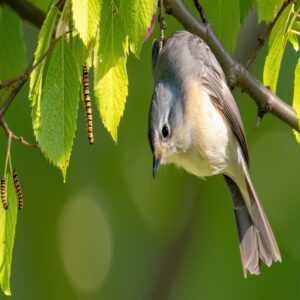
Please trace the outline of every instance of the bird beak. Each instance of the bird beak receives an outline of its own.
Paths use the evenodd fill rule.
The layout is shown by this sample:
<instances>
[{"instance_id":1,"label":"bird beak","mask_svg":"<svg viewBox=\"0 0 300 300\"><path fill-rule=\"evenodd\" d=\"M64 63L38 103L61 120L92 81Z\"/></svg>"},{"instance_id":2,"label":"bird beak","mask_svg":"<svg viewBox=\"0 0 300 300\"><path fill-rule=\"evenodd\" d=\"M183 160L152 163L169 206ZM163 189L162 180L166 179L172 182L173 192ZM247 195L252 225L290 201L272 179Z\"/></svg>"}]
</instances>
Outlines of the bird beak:
<instances>
[{"instance_id":1,"label":"bird beak","mask_svg":"<svg viewBox=\"0 0 300 300\"><path fill-rule=\"evenodd\" d=\"M161 160L161 157L160 156L156 157L154 154L153 161L153 178L155 178L159 168Z\"/></svg>"}]
</instances>

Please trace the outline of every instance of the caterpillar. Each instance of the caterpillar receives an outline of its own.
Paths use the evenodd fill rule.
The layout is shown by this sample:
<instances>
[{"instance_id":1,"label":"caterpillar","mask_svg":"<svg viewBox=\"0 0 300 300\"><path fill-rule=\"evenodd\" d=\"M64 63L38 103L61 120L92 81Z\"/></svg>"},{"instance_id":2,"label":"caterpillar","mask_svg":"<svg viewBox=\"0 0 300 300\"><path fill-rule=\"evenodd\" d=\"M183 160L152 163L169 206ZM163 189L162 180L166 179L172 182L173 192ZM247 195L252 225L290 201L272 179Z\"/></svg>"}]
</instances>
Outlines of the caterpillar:
<instances>
[{"instance_id":1,"label":"caterpillar","mask_svg":"<svg viewBox=\"0 0 300 300\"><path fill-rule=\"evenodd\" d=\"M88 139L90 144L93 144L94 140L93 134L93 130L92 111L90 95L89 82L87 66L85 64L83 67L83 85L84 97L84 101L86 113L87 121L87 125Z\"/></svg>"},{"instance_id":2,"label":"caterpillar","mask_svg":"<svg viewBox=\"0 0 300 300\"><path fill-rule=\"evenodd\" d=\"M13 170L13 180L15 188L18 198L18 208L20 209L24 208L23 207L24 202L23 195L20 184L18 176L16 170Z\"/></svg>"},{"instance_id":3,"label":"caterpillar","mask_svg":"<svg viewBox=\"0 0 300 300\"><path fill-rule=\"evenodd\" d=\"M1 195L3 207L6 211L8 209L8 205L6 195L6 181L4 176L2 176L1 179Z\"/></svg>"}]
</instances>

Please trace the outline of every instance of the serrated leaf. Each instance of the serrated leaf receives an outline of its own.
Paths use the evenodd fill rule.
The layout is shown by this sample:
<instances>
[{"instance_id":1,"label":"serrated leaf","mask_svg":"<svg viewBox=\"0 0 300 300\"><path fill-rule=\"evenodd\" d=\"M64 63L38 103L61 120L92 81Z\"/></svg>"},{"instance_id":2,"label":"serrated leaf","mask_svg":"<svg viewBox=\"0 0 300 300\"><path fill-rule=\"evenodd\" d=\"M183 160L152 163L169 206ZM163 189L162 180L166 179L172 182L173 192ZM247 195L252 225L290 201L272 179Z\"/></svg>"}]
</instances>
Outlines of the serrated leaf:
<instances>
[{"instance_id":1,"label":"serrated leaf","mask_svg":"<svg viewBox=\"0 0 300 300\"><path fill-rule=\"evenodd\" d=\"M273 20L282 6L285 0L256 0L257 6L258 17L258 21L259 23L263 21L264 21L267 23L268 23Z\"/></svg>"},{"instance_id":2,"label":"serrated leaf","mask_svg":"<svg viewBox=\"0 0 300 300\"><path fill-rule=\"evenodd\" d=\"M13 249L17 219L17 208L18 200L14 185L12 175L7 173L6 178L6 195L8 204L8 208L6 211L3 207L2 203L1 194L0 197L1 201L0 206L0 285L5 295L11 295L10 281Z\"/></svg>"},{"instance_id":3,"label":"serrated leaf","mask_svg":"<svg viewBox=\"0 0 300 300\"><path fill-rule=\"evenodd\" d=\"M299 58L297 63L295 71L294 88L293 107L295 109L297 116L299 129L300 127L300 88L299 90L300 84L300 58ZM295 130L294 129L294 133L296 137L298 143L300 144L300 133Z\"/></svg>"},{"instance_id":4,"label":"serrated leaf","mask_svg":"<svg viewBox=\"0 0 300 300\"><path fill-rule=\"evenodd\" d=\"M32 111L32 120L35 137L37 135L37 131L40 125L40 113L41 97L43 81L43 73L45 68L46 62L45 58L31 74L30 79L30 84L29 99L31 103ZM56 18L58 13L58 10L54 4L52 4L42 27L39 34L38 39L37 47L34 56L34 65L42 57L49 47L53 30L55 25Z\"/></svg>"},{"instance_id":5,"label":"serrated leaf","mask_svg":"<svg viewBox=\"0 0 300 300\"><path fill-rule=\"evenodd\" d=\"M202 0L201 3L205 11L207 18L211 24L214 31L223 43L226 48L232 53L234 51L236 44L240 26L240 11L239 0L227 0L225 4L223 0L210 1L212 0Z\"/></svg>"},{"instance_id":6,"label":"serrated leaf","mask_svg":"<svg viewBox=\"0 0 300 300\"><path fill-rule=\"evenodd\" d=\"M41 106L40 126L37 132L37 140L43 153L54 165L60 168L63 174L64 180L66 175L66 170L68 166L75 134L78 104L79 97L78 97L80 77L78 73L77 66L72 53L65 39L61 38L56 44L49 61L42 93Z\"/></svg>"},{"instance_id":7,"label":"serrated leaf","mask_svg":"<svg viewBox=\"0 0 300 300\"><path fill-rule=\"evenodd\" d=\"M244 20L249 13L252 7L253 7L254 1L255 0L240 0L240 23L243 24Z\"/></svg>"},{"instance_id":8,"label":"serrated leaf","mask_svg":"<svg viewBox=\"0 0 300 300\"><path fill-rule=\"evenodd\" d=\"M113 7L110 2L103 2L102 9L100 27L100 35L95 48L96 55L94 60L95 64L94 86L96 101L103 123L113 138L116 143L117 139L117 129L124 110L128 88L128 81L126 69L126 64L128 45L128 39L122 27L122 12L119 8L119 2L115 1L116 7ZM114 9L118 8L118 14L114 16Z\"/></svg>"},{"instance_id":9,"label":"serrated leaf","mask_svg":"<svg viewBox=\"0 0 300 300\"><path fill-rule=\"evenodd\" d=\"M127 0L121 2L121 7L122 13L124 17L124 23L125 29L129 39L130 50L134 53L136 57L139 57L141 47L144 41L144 38L150 25L157 6L157 0Z\"/></svg>"},{"instance_id":10,"label":"serrated leaf","mask_svg":"<svg viewBox=\"0 0 300 300\"><path fill-rule=\"evenodd\" d=\"M6 6L0 6L0 67L0 80L6 80L12 78L13 76L21 74L24 71L26 63L25 58L25 50L23 36L22 26L22 22L19 16Z\"/></svg>"},{"instance_id":11,"label":"serrated leaf","mask_svg":"<svg viewBox=\"0 0 300 300\"><path fill-rule=\"evenodd\" d=\"M100 17L100 12L102 0L72 0L72 8L74 25L78 32L87 48L94 37L95 37L99 23Z\"/></svg>"},{"instance_id":12,"label":"serrated leaf","mask_svg":"<svg viewBox=\"0 0 300 300\"><path fill-rule=\"evenodd\" d=\"M271 33L269 44L269 50L266 59L264 67L263 78L264 85L269 87L275 94L282 59L287 40L288 37L287 28L290 15L293 9L293 4L290 4L284 11L279 18L274 27Z\"/></svg>"},{"instance_id":13,"label":"serrated leaf","mask_svg":"<svg viewBox=\"0 0 300 300\"><path fill-rule=\"evenodd\" d=\"M299 49L299 44L297 34L294 32L289 32L288 35L288 39L292 45L295 51L297 52Z\"/></svg>"}]
</instances>

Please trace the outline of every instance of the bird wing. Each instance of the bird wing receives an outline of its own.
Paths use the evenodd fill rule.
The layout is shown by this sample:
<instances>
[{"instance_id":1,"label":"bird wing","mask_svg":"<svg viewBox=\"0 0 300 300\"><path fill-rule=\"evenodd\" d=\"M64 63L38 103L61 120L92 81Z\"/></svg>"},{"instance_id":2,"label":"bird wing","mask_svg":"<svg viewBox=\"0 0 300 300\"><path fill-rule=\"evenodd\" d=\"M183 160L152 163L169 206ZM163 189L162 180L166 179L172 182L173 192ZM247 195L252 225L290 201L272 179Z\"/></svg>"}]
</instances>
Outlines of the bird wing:
<instances>
[{"instance_id":1,"label":"bird wing","mask_svg":"<svg viewBox=\"0 0 300 300\"><path fill-rule=\"evenodd\" d=\"M225 118L228 122L242 149L246 161L249 163L249 158L247 144L243 125L237 105L226 82L225 76L221 67L207 44L195 35L189 34L188 40L187 40L189 52L193 59L198 70L197 75L201 83L207 90L212 101L223 114Z\"/></svg>"},{"instance_id":2,"label":"bird wing","mask_svg":"<svg viewBox=\"0 0 300 300\"><path fill-rule=\"evenodd\" d=\"M161 81L169 81L176 85L182 85L188 78L197 79L201 85L205 87L212 101L220 111L228 122L242 149L246 161L249 162L249 158L244 129L236 103L227 85L224 73L220 65L207 44L197 36L186 31L177 31L168 38L160 52L157 41L153 41L152 54L152 61L153 79L154 83Z\"/></svg>"}]
</instances>

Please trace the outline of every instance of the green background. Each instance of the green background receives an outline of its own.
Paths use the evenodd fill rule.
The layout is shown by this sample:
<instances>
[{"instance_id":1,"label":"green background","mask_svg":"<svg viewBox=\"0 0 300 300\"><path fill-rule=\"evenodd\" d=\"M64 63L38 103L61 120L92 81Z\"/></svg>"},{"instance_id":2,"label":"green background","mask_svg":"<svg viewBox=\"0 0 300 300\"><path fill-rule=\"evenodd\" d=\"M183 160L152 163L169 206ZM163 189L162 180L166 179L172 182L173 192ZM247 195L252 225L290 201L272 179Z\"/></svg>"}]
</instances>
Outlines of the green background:
<instances>
[{"instance_id":1,"label":"green background","mask_svg":"<svg viewBox=\"0 0 300 300\"><path fill-rule=\"evenodd\" d=\"M202 181L171 166L163 167L154 181L152 177L152 159L147 139L147 125L148 109L153 89L151 75L151 40L143 46L140 61L131 55L128 60L129 92L124 116L121 121L117 146L101 124L94 104L94 127L95 145L89 146L87 138L83 102L79 104L78 127L66 183L62 182L60 171L49 164L39 151L14 142L12 148L12 161L18 172L25 198L24 209L18 215L11 281L13 295L11 299L130 299L134 300L161 299L179 300L210 299L300 299L300 186L299 182L300 164L300 152L291 129L271 115L266 116L258 130L254 130L257 108L248 96L238 91L234 93L244 121L249 147L252 179L275 234L281 251L283 263L274 263L270 269L262 265L262 273L259 277L251 276L244 279L241 265L236 228L229 194L222 177L218 176ZM13 131L33 141L27 84L9 110L6 117ZM293 95L293 75L296 58L292 48L288 45L279 80L278 95L290 103ZM240 34L236 56L243 61L256 42L256 18L253 14L247 20ZM32 60L38 30L24 23L24 32L28 62ZM261 80L266 46L252 65L251 71ZM6 136L0 132L0 166L4 167ZM166 35L183 27L168 17ZM157 24L154 36L158 36Z\"/></svg>"}]
</instances>

